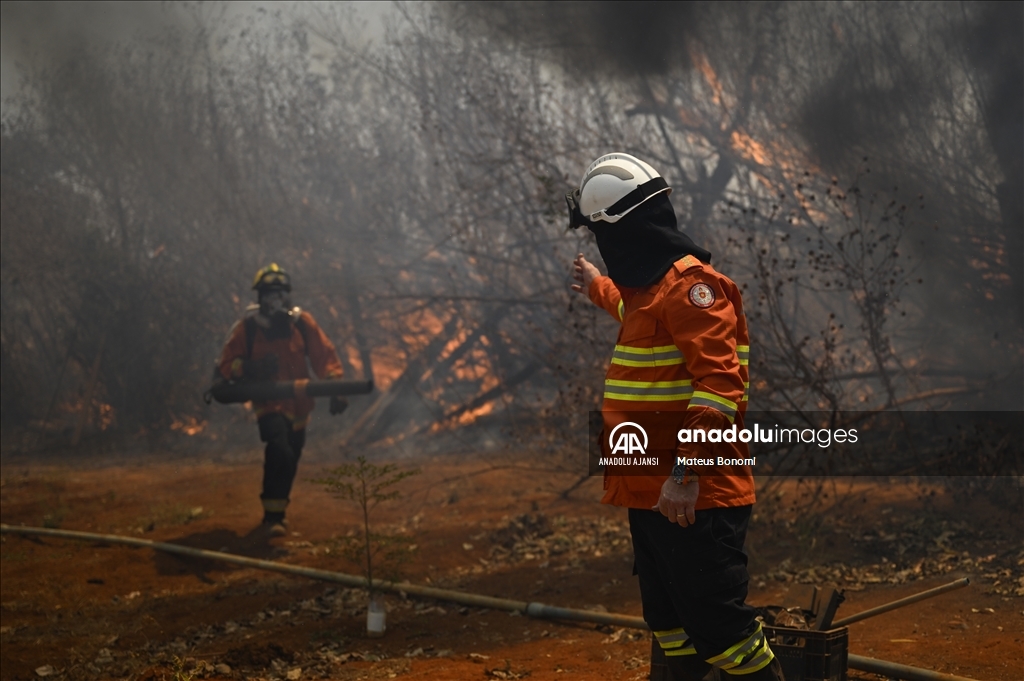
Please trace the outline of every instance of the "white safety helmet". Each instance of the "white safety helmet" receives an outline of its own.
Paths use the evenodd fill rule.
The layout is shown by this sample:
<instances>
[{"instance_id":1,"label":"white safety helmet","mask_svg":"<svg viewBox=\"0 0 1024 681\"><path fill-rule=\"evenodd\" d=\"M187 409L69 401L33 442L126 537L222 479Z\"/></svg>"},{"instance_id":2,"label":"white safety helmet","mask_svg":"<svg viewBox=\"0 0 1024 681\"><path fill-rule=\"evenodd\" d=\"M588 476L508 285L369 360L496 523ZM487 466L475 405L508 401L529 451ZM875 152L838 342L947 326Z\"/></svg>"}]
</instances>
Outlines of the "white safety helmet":
<instances>
[{"instance_id":1,"label":"white safety helmet","mask_svg":"<svg viewBox=\"0 0 1024 681\"><path fill-rule=\"evenodd\" d=\"M600 157L588 166L580 183L578 203L580 214L592 222L602 221L614 224L652 197L663 193L667 194L672 191L662 176L649 164L626 153L610 153Z\"/></svg>"}]
</instances>

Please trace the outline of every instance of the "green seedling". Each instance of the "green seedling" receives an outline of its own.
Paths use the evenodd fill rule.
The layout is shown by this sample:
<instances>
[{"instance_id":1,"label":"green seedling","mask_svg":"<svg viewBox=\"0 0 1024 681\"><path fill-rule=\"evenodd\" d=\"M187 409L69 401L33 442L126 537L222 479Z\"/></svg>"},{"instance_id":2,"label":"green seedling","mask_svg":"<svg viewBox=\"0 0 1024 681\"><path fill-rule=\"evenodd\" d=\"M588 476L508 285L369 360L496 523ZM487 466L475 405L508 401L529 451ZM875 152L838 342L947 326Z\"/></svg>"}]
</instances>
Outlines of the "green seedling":
<instances>
[{"instance_id":1,"label":"green seedling","mask_svg":"<svg viewBox=\"0 0 1024 681\"><path fill-rule=\"evenodd\" d=\"M399 565L410 556L409 538L398 535L375 532L371 531L371 513L381 503L398 499L402 493L392 488L402 480L419 473L418 469L402 470L395 464L377 465L366 461L365 457L359 456L356 463L346 464L326 471L324 476L313 481L327 487L335 497L358 505L362 514L362 531L342 539L342 549L345 557L362 567L367 583L367 590L372 598L374 594L374 573L384 573L391 581L397 578Z\"/></svg>"}]
</instances>

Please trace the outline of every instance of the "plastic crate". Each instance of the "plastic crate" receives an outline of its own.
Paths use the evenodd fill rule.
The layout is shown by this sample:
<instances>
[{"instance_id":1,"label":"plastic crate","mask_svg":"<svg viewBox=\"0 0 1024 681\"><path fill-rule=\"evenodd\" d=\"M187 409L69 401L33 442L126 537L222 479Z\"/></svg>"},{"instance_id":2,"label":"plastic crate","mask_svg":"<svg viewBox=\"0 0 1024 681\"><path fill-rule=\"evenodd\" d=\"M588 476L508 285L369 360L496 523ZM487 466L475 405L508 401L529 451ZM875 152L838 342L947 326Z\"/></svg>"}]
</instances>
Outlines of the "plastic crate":
<instances>
[{"instance_id":1,"label":"plastic crate","mask_svg":"<svg viewBox=\"0 0 1024 681\"><path fill-rule=\"evenodd\" d=\"M842 627L825 631L819 631L762 625L772 650L781 665L786 681L847 681L848 643L848 628Z\"/></svg>"}]
</instances>

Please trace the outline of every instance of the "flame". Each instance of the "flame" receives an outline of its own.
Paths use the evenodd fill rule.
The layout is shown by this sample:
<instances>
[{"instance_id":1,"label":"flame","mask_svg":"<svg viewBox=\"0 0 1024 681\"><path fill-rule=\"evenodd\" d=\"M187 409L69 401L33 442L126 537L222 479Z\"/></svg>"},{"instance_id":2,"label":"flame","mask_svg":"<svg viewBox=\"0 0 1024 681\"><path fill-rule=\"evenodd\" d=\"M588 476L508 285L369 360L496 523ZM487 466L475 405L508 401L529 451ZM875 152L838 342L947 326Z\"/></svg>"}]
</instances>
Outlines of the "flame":
<instances>
[{"instance_id":1,"label":"flame","mask_svg":"<svg viewBox=\"0 0 1024 681\"><path fill-rule=\"evenodd\" d=\"M480 381L481 389L485 391L495 387L499 382L491 364L490 356L481 348L475 348L464 357L454 363L451 372L456 379L462 381Z\"/></svg>"},{"instance_id":2,"label":"flame","mask_svg":"<svg viewBox=\"0 0 1024 681\"><path fill-rule=\"evenodd\" d=\"M396 348L388 347L376 347L371 350L371 358L373 366L373 380L382 392L388 390L392 383L402 375L406 365L406 357L404 352Z\"/></svg>"},{"instance_id":3,"label":"flame","mask_svg":"<svg viewBox=\"0 0 1024 681\"><path fill-rule=\"evenodd\" d=\"M686 127L697 128L701 126L701 122L698 117L682 107L677 107L677 116L681 123ZM694 144L694 140L690 140L690 144Z\"/></svg>"},{"instance_id":4,"label":"flame","mask_svg":"<svg viewBox=\"0 0 1024 681\"><path fill-rule=\"evenodd\" d=\"M762 144L753 139L751 136L739 130L735 130L732 134L730 140L733 149L744 158L763 166L770 166L774 165L770 154L767 148Z\"/></svg>"},{"instance_id":5,"label":"flame","mask_svg":"<svg viewBox=\"0 0 1024 681\"><path fill-rule=\"evenodd\" d=\"M442 350L438 358L439 361L443 361L448 358L451 354L453 352L465 342L470 333L470 329L463 327L451 338Z\"/></svg>"},{"instance_id":6,"label":"flame","mask_svg":"<svg viewBox=\"0 0 1024 681\"><path fill-rule=\"evenodd\" d=\"M116 423L116 413L112 405L97 401L94 401L94 406L97 412L97 420L99 427L103 432Z\"/></svg>"},{"instance_id":7,"label":"flame","mask_svg":"<svg viewBox=\"0 0 1024 681\"><path fill-rule=\"evenodd\" d=\"M394 381L398 379L406 369L409 354L414 355L444 330L445 321L428 308L405 316L401 321L397 319L382 319L382 326L388 327L402 339L402 345L392 344L374 347L371 351L371 357L375 382L382 391L386 391ZM350 358L355 350L350 349Z\"/></svg>"},{"instance_id":8,"label":"flame","mask_svg":"<svg viewBox=\"0 0 1024 681\"><path fill-rule=\"evenodd\" d=\"M193 416L185 415L180 418L176 418L171 424L169 428L173 431L179 431L188 436L194 436L202 432L209 423L204 420L201 421Z\"/></svg>"},{"instance_id":9,"label":"flame","mask_svg":"<svg viewBox=\"0 0 1024 681\"><path fill-rule=\"evenodd\" d=\"M355 346L348 346L344 348L347 355L349 363L357 374L365 375L361 354Z\"/></svg>"},{"instance_id":10,"label":"flame","mask_svg":"<svg viewBox=\"0 0 1024 681\"><path fill-rule=\"evenodd\" d=\"M712 91L712 101L719 106L723 106L723 87L716 73L705 56L701 53L694 50L691 53L691 58L697 68L701 73Z\"/></svg>"},{"instance_id":11,"label":"flame","mask_svg":"<svg viewBox=\"0 0 1024 681\"><path fill-rule=\"evenodd\" d=\"M425 346L444 329L444 321L429 309L423 309L407 316L403 330L402 341L414 352Z\"/></svg>"},{"instance_id":12,"label":"flame","mask_svg":"<svg viewBox=\"0 0 1024 681\"><path fill-rule=\"evenodd\" d=\"M435 434L445 430L449 430L469 425L481 417L495 412L495 402L500 398L496 396L495 399L488 402L474 409L466 411L453 418L443 418L433 423L427 431L431 434Z\"/></svg>"},{"instance_id":13,"label":"flame","mask_svg":"<svg viewBox=\"0 0 1024 681\"><path fill-rule=\"evenodd\" d=\"M82 398L72 402L66 402L60 405L60 410L70 414L79 415L86 411L86 423L96 424L102 432L116 424L116 411L113 406L95 398L89 404Z\"/></svg>"},{"instance_id":14,"label":"flame","mask_svg":"<svg viewBox=\"0 0 1024 681\"><path fill-rule=\"evenodd\" d=\"M463 426L471 423L483 416L494 412L495 408L495 401L492 400L475 409L466 411L457 418L455 422L457 426Z\"/></svg>"}]
</instances>

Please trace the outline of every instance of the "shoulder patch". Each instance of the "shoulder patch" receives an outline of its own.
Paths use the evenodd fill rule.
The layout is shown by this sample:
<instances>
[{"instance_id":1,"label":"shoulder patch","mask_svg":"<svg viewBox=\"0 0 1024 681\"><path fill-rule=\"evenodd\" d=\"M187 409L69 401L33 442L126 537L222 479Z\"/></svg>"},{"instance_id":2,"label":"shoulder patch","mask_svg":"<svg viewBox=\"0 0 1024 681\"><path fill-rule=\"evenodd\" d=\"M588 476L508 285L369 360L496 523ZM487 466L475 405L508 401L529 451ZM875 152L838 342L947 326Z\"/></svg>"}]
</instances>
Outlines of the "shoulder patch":
<instances>
[{"instance_id":1,"label":"shoulder patch","mask_svg":"<svg viewBox=\"0 0 1024 681\"><path fill-rule=\"evenodd\" d=\"M714 304L715 300L715 294L712 288L708 285L704 283L697 283L690 288L689 295L689 299L696 307L703 308L707 308Z\"/></svg>"}]
</instances>

